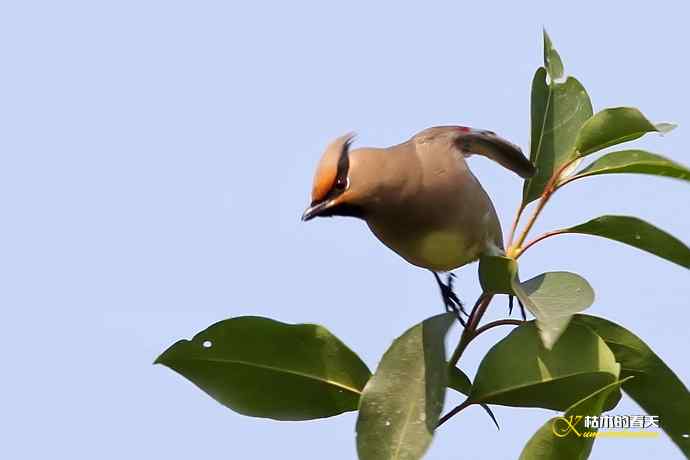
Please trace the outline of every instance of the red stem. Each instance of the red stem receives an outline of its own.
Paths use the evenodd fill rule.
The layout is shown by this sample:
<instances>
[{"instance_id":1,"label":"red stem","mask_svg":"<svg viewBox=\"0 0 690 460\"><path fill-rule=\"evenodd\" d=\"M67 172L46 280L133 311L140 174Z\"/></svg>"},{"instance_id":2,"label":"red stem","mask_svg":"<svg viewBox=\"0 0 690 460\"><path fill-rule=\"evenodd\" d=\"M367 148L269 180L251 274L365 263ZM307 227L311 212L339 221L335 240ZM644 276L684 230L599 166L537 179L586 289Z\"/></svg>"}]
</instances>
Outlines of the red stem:
<instances>
[{"instance_id":1,"label":"red stem","mask_svg":"<svg viewBox=\"0 0 690 460\"><path fill-rule=\"evenodd\" d=\"M509 325L520 326L524 322L520 320L508 319L504 319L502 320L498 320L488 323L481 327L477 328L475 335L476 336L492 328L499 326L505 325Z\"/></svg>"}]
</instances>

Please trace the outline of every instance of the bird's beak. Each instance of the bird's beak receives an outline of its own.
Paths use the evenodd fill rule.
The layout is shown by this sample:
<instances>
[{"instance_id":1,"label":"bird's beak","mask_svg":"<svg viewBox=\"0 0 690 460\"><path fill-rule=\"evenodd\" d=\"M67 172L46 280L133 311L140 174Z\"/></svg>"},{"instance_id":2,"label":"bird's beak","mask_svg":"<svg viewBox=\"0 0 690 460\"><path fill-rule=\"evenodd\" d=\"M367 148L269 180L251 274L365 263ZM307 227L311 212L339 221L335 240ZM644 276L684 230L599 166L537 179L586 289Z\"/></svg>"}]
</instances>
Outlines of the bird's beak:
<instances>
[{"instance_id":1,"label":"bird's beak","mask_svg":"<svg viewBox=\"0 0 690 460\"><path fill-rule=\"evenodd\" d=\"M303 221L308 221L318 216L323 212L334 204L334 200L328 200L313 205L307 208L304 212L301 219Z\"/></svg>"}]
</instances>

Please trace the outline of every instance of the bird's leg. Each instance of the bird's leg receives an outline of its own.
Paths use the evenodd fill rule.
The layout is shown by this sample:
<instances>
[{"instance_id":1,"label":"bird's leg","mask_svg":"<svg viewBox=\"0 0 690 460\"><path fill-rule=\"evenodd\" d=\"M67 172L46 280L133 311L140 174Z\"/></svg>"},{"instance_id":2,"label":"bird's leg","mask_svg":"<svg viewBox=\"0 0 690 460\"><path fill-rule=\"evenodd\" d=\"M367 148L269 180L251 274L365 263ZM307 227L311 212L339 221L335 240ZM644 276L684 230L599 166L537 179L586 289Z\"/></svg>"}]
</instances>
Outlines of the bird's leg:
<instances>
[{"instance_id":1,"label":"bird's leg","mask_svg":"<svg viewBox=\"0 0 690 460\"><path fill-rule=\"evenodd\" d=\"M462 325L464 326L467 324L462 316L467 314L462 303L453 290L453 282L455 275L453 274L448 274L447 283L443 283L440 277L437 273L432 271L433 274L441 291L442 297L446 311L455 313L455 314Z\"/></svg>"},{"instance_id":2,"label":"bird's leg","mask_svg":"<svg viewBox=\"0 0 690 460\"><path fill-rule=\"evenodd\" d=\"M526 321L526 315L525 308L519 297L511 295L509 295L509 316L512 315L514 297L517 297L518 303L520 308L521 314L523 321Z\"/></svg>"}]
</instances>

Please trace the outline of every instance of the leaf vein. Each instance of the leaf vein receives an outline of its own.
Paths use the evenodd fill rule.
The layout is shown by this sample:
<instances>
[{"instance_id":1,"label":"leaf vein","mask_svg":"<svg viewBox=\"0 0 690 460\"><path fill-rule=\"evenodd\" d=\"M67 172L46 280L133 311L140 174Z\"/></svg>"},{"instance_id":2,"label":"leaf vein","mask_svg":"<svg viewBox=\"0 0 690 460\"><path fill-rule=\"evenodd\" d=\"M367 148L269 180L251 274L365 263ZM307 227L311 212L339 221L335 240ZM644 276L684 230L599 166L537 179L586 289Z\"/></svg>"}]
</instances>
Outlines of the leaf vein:
<instances>
[{"instance_id":1,"label":"leaf vein","mask_svg":"<svg viewBox=\"0 0 690 460\"><path fill-rule=\"evenodd\" d=\"M187 359L187 361L206 361L230 364L235 364L258 368L275 372L284 372L284 373L298 376L317 381L338 387L346 390L358 395L362 395L360 390L338 382L321 377L317 375L307 373L283 368L240 360L225 359L217 358L204 358L200 360Z\"/></svg>"}]
</instances>

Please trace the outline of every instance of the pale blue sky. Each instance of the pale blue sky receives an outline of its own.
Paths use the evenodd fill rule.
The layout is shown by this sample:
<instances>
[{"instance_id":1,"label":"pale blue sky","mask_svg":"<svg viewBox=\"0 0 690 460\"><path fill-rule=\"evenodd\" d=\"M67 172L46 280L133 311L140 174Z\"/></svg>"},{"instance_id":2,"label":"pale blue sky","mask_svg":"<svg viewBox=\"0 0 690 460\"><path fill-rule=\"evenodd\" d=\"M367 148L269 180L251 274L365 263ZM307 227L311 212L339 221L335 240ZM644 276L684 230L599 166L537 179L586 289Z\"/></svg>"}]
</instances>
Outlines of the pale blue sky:
<instances>
[{"instance_id":1,"label":"pale blue sky","mask_svg":"<svg viewBox=\"0 0 690 460\"><path fill-rule=\"evenodd\" d=\"M408 327L442 308L430 273L411 267L378 243L359 220L335 219L303 223L298 219L307 201L314 164L329 139L355 129L360 145L391 145L430 125L456 123L494 130L527 148L529 88L532 74L541 61L541 28L546 25L570 72L584 82L597 108L635 104L653 119L677 121L681 127L664 139L651 137L638 144L690 165L690 124L687 47L690 39L685 1L614 7L608 2L340 2L118 1L4 2L0 8L0 289L3 370L0 382L2 458L25 459L354 458L354 413L319 422L286 423L242 417L217 404L182 378L151 362L167 346L221 319L246 314L264 315L287 322L319 322L360 353L372 369L390 342ZM549 270L571 270L586 276L598 294L591 313L605 315L639 333L685 381L690 383L688 271L622 245L585 237L559 237L526 254L520 269L525 278ZM557 195L544 214L540 229L577 223L605 213L638 215L690 242L689 189L685 183L649 177L621 176L580 181ZM514 459L526 440L551 412L495 407L502 429L499 433L480 409L470 408L440 430L427 459ZM506 227L513 215L520 189L520 178L481 158L470 163L494 200ZM591 458L681 458L673 443L663 436L655 440L599 440ZM500 330L475 342L461 364L472 374L485 349L508 330ZM469 302L478 294L475 266L460 270L459 293ZM639 413L641 409L624 399L616 413ZM504 315L504 306L496 303L491 316Z\"/></svg>"}]
</instances>

